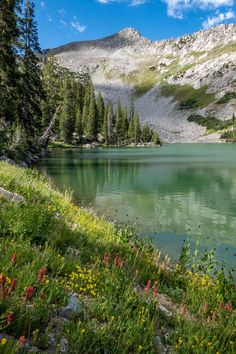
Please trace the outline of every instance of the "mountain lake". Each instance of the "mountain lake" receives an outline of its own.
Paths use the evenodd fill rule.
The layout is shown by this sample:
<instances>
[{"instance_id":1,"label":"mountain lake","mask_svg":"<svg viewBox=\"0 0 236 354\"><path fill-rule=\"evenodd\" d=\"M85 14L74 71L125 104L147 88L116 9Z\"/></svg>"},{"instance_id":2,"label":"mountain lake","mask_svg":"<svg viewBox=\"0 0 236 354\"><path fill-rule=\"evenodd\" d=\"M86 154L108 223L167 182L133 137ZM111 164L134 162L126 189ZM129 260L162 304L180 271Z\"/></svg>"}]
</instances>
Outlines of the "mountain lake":
<instances>
[{"instance_id":1,"label":"mountain lake","mask_svg":"<svg viewBox=\"0 0 236 354\"><path fill-rule=\"evenodd\" d=\"M39 168L45 172L59 189L72 191L74 199L79 205L92 208L99 214L110 220L114 220L123 225L127 224L137 229L141 236L151 238L152 242L165 254L171 256L174 260L178 259L184 240L189 239L192 247L198 242L201 251L215 248L217 259L225 262L227 269L233 268L236 260L236 145L230 144L173 144L164 145L160 148L130 148L66 149L53 149L40 163Z\"/></svg>"}]
</instances>

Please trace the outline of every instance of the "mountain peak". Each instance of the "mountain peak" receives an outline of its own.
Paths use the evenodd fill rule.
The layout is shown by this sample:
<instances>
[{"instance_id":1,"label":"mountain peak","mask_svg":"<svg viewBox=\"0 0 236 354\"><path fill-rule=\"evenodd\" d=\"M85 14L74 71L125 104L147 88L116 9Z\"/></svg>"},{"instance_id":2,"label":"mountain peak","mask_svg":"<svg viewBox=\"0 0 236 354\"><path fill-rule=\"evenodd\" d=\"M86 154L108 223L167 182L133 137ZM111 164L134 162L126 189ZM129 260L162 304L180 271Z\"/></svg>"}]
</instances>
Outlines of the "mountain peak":
<instances>
[{"instance_id":1,"label":"mountain peak","mask_svg":"<svg viewBox=\"0 0 236 354\"><path fill-rule=\"evenodd\" d=\"M120 34L121 36L130 38L131 37L141 37L140 31L139 33L136 29L130 27L126 27L128 28L125 28L119 32L119 36Z\"/></svg>"}]
</instances>

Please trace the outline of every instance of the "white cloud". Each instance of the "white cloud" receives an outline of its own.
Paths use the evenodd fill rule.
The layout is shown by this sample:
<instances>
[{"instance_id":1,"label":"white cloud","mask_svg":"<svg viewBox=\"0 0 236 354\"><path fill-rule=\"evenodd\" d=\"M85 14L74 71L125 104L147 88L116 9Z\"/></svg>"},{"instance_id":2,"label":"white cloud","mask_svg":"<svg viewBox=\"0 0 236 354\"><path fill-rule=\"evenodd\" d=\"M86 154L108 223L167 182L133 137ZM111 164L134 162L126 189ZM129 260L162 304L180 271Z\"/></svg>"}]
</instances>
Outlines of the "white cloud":
<instances>
[{"instance_id":1,"label":"white cloud","mask_svg":"<svg viewBox=\"0 0 236 354\"><path fill-rule=\"evenodd\" d=\"M113 0L97 0L97 2L101 3L101 4L108 4L112 2L115 2ZM115 1L116 1L116 0Z\"/></svg>"},{"instance_id":2,"label":"white cloud","mask_svg":"<svg viewBox=\"0 0 236 354\"><path fill-rule=\"evenodd\" d=\"M207 29L211 27L219 24L225 21L236 18L234 11L230 10L228 12L224 13L216 12L215 16L211 17L207 17L207 18L202 24L202 25L204 29Z\"/></svg>"},{"instance_id":3,"label":"white cloud","mask_svg":"<svg viewBox=\"0 0 236 354\"><path fill-rule=\"evenodd\" d=\"M54 21L53 20L51 15L47 15L48 21L50 22Z\"/></svg>"},{"instance_id":4,"label":"white cloud","mask_svg":"<svg viewBox=\"0 0 236 354\"><path fill-rule=\"evenodd\" d=\"M132 6L137 6L142 5L148 2L146 1L148 0L132 0L130 4Z\"/></svg>"},{"instance_id":5,"label":"white cloud","mask_svg":"<svg viewBox=\"0 0 236 354\"><path fill-rule=\"evenodd\" d=\"M64 17L66 13L65 9L63 8L62 8L58 10L58 12L61 16L62 14L62 17Z\"/></svg>"},{"instance_id":6,"label":"white cloud","mask_svg":"<svg viewBox=\"0 0 236 354\"><path fill-rule=\"evenodd\" d=\"M79 25L81 24L77 21L71 21L70 23L72 27L73 28L77 31L81 33L85 31L86 30L86 26L82 25Z\"/></svg>"},{"instance_id":7,"label":"white cloud","mask_svg":"<svg viewBox=\"0 0 236 354\"><path fill-rule=\"evenodd\" d=\"M41 0L40 5L42 9L46 9L46 4L43 0L42 2Z\"/></svg>"},{"instance_id":8,"label":"white cloud","mask_svg":"<svg viewBox=\"0 0 236 354\"><path fill-rule=\"evenodd\" d=\"M95 0L98 2L102 4L120 3L126 3L131 6L137 6L142 5L148 2L150 0Z\"/></svg>"},{"instance_id":9,"label":"white cloud","mask_svg":"<svg viewBox=\"0 0 236 354\"><path fill-rule=\"evenodd\" d=\"M167 12L170 17L181 18L179 19L183 18L184 14L185 11L191 9L215 9L224 6L233 6L234 2L234 0L161 0L164 1L167 5Z\"/></svg>"},{"instance_id":10,"label":"white cloud","mask_svg":"<svg viewBox=\"0 0 236 354\"><path fill-rule=\"evenodd\" d=\"M67 22L62 19L60 19L60 23L64 26L67 26Z\"/></svg>"}]
</instances>

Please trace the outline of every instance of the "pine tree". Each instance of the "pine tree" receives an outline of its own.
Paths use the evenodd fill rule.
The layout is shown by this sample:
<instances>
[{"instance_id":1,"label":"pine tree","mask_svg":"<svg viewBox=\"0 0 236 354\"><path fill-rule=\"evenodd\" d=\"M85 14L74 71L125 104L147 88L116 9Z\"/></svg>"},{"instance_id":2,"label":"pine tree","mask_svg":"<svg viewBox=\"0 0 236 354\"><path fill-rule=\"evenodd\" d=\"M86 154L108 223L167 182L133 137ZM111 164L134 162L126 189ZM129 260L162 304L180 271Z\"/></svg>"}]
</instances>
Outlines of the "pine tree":
<instances>
[{"instance_id":1,"label":"pine tree","mask_svg":"<svg viewBox=\"0 0 236 354\"><path fill-rule=\"evenodd\" d=\"M23 16L21 20L20 32L21 62L20 68L21 72L21 108L22 106L21 115L21 119L22 125L26 131L27 135L30 137L36 136L39 131L41 114L41 101L43 93L41 81L39 59L37 55L40 51L36 22L34 18L34 6L33 2L27 0L24 6Z\"/></svg>"},{"instance_id":2,"label":"pine tree","mask_svg":"<svg viewBox=\"0 0 236 354\"><path fill-rule=\"evenodd\" d=\"M121 131L122 129L122 142L123 144L127 144L128 132L128 120L127 109L126 105L123 109L122 114L122 126Z\"/></svg>"},{"instance_id":3,"label":"pine tree","mask_svg":"<svg viewBox=\"0 0 236 354\"><path fill-rule=\"evenodd\" d=\"M135 112L134 98L133 94L131 97L130 104L130 109L129 120L130 122L133 118L134 120Z\"/></svg>"},{"instance_id":4,"label":"pine tree","mask_svg":"<svg viewBox=\"0 0 236 354\"><path fill-rule=\"evenodd\" d=\"M61 89L61 77L59 73L59 68L54 57L50 57L45 60L42 66L42 84L45 95L43 99L41 104L42 116L42 126L47 127L52 117L62 100Z\"/></svg>"},{"instance_id":5,"label":"pine tree","mask_svg":"<svg viewBox=\"0 0 236 354\"><path fill-rule=\"evenodd\" d=\"M116 117L115 127L116 135L116 140L118 145L122 144L123 137L122 122L122 110L121 105L119 97L117 100Z\"/></svg>"},{"instance_id":6,"label":"pine tree","mask_svg":"<svg viewBox=\"0 0 236 354\"><path fill-rule=\"evenodd\" d=\"M103 98L100 92L99 93L97 101L97 129L99 133L101 133L103 125L104 115L105 108Z\"/></svg>"},{"instance_id":7,"label":"pine tree","mask_svg":"<svg viewBox=\"0 0 236 354\"><path fill-rule=\"evenodd\" d=\"M143 125L142 132L142 141L146 142L150 142L152 138L152 134L149 126L147 123Z\"/></svg>"},{"instance_id":8,"label":"pine tree","mask_svg":"<svg viewBox=\"0 0 236 354\"><path fill-rule=\"evenodd\" d=\"M102 129L102 136L105 143L108 143L108 106L106 106L104 112L103 124Z\"/></svg>"},{"instance_id":9,"label":"pine tree","mask_svg":"<svg viewBox=\"0 0 236 354\"><path fill-rule=\"evenodd\" d=\"M73 91L72 88L71 80L67 79L64 84L64 93L62 105L61 109L60 122L60 136L61 140L67 143L71 143L73 139L73 134L75 127L75 116L74 103L72 99L71 99Z\"/></svg>"},{"instance_id":10,"label":"pine tree","mask_svg":"<svg viewBox=\"0 0 236 354\"><path fill-rule=\"evenodd\" d=\"M140 124L139 116L140 115L136 114L134 120L134 141L137 145L138 142L140 142L141 135L141 131Z\"/></svg>"},{"instance_id":11,"label":"pine tree","mask_svg":"<svg viewBox=\"0 0 236 354\"><path fill-rule=\"evenodd\" d=\"M156 145L160 144L160 142L157 130L155 129L153 132L152 142Z\"/></svg>"},{"instance_id":12,"label":"pine tree","mask_svg":"<svg viewBox=\"0 0 236 354\"><path fill-rule=\"evenodd\" d=\"M96 112L96 103L95 99L94 90L93 89L91 90L90 99L88 113L88 115L86 125L86 137L89 141L93 141L96 137L97 133L97 122L96 117L97 119Z\"/></svg>"},{"instance_id":13,"label":"pine tree","mask_svg":"<svg viewBox=\"0 0 236 354\"><path fill-rule=\"evenodd\" d=\"M129 123L128 133L128 137L129 143L133 143L134 141L134 135L135 137L134 130L134 118L132 118Z\"/></svg>"},{"instance_id":14,"label":"pine tree","mask_svg":"<svg viewBox=\"0 0 236 354\"><path fill-rule=\"evenodd\" d=\"M80 107L78 107L76 115L75 132L78 136L80 142L81 141L83 136L83 125L82 114L80 110Z\"/></svg>"},{"instance_id":15,"label":"pine tree","mask_svg":"<svg viewBox=\"0 0 236 354\"><path fill-rule=\"evenodd\" d=\"M19 34L17 23L20 0L1 0L0 3L0 144L0 148L8 142L11 136L6 134L11 132L11 128L14 122L16 122L17 116L19 88L18 84L19 80L17 62L16 47Z\"/></svg>"},{"instance_id":16,"label":"pine tree","mask_svg":"<svg viewBox=\"0 0 236 354\"><path fill-rule=\"evenodd\" d=\"M89 108L90 102L90 98L92 89L92 85L91 81L86 83L84 91L84 97L83 104L82 119L85 132L86 131L88 118Z\"/></svg>"},{"instance_id":17,"label":"pine tree","mask_svg":"<svg viewBox=\"0 0 236 354\"><path fill-rule=\"evenodd\" d=\"M114 123L113 110L113 106L112 101L109 105L107 120L107 124L108 138L108 143L111 144L113 143L113 137Z\"/></svg>"}]
</instances>

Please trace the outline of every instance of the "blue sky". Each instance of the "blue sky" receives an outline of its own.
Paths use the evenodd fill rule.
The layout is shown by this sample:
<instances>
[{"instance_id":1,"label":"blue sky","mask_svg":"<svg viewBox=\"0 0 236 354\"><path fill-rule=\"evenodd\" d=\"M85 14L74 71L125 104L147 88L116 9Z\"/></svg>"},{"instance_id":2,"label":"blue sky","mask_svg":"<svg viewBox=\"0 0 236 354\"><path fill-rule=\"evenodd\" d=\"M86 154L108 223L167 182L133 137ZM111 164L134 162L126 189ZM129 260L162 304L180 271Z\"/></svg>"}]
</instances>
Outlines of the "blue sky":
<instances>
[{"instance_id":1,"label":"blue sky","mask_svg":"<svg viewBox=\"0 0 236 354\"><path fill-rule=\"evenodd\" d=\"M171 38L194 32L203 29L223 23L236 23L236 0L35 0L36 10L36 18L38 23L40 44L43 49L55 47L69 42L74 41L100 38L117 32L126 27L132 27L137 29L144 36L153 40L157 40Z\"/></svg>"}]
</instances>

